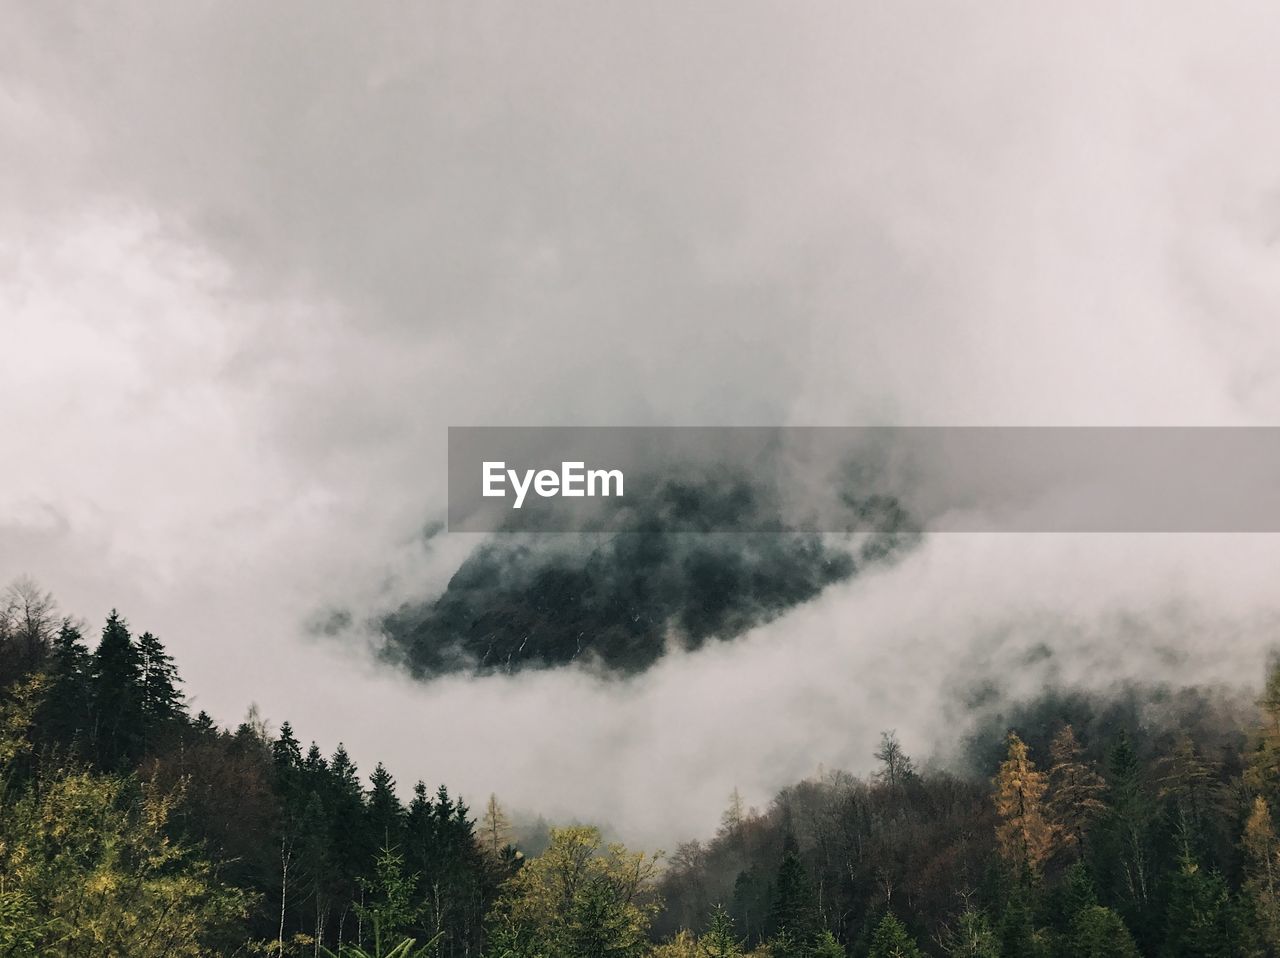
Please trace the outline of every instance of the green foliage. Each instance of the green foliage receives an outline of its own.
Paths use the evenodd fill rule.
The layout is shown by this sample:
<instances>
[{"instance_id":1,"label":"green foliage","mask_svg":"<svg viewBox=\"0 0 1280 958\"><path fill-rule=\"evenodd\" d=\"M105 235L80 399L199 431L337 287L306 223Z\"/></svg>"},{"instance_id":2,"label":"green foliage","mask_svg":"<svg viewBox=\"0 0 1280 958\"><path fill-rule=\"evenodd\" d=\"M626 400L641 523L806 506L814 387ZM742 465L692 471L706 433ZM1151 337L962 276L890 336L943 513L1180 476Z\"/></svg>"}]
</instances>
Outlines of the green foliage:
<instances>
[{"instance_id":1,"label":"green foliage","mask_svg":"<svg viewBox=\"0 0 1280 958\"><path fill-rule=\"evenodd\" d=\"M816 895L812 882L800 858L797 844L793 836L787 835L782 861L779 867L774 887L774 894L770 916L770 924L775 938L785 936L797 946L807 946L820 931L820 923Z\"/></svg>"},{"instance_id":2,"label":"green foliage","mask_svg":"<svg viewBox=\"0 0 1280 958\"><path fill-rule=\"evenodd\" d=\"M210 864L184 846L170 841L165 831L176 797L119 779L78 772L47 778L40 787L7 804L0 819L0 871L4 887L0 916L0 941L28 943L35 953L127 955L131 958L177 958L206 955L208 942L242 918L249 904L248 896L219 882Z\"/></svg>"},{"instance_id":3,"label":"green foliage","mask_svg":"<svg viewBox=\"0 0 1280 958\"><path fill-rule=\"evenodd\" d=\"M968 908L958 916L953 927L948 928L941 936L941 943L944 951L949 958L1002 958L998 939L986 914L973 908Z\"/></svg>"},{"instance_id":4,"label":"green foliage","mask_svg":"<svg viewBox=\"0 0 1280 958\"><path fill-rule=\"evenodd\" d=\"M1097 905L1089 905L1080 910L1075 916L1072 922L1070 938L1070 954L1075 958L1138 958L1139 954L1135 942L1120 916L1110 909Z\"/></svg>"},{"instance_id":5,"label":"green foliage","mask_svg":"<svg viewBox=\"0 0 1280 958\"><path fill-rule=\"evenodd\" d=\"M698 945L700 952L708 958L736 958L743 953L742 943L735 934L733 918L721 907L717 906L713 911L708 930L699 938Z\"/></svg>"},{"instance_id":6,"label":"green foliage","mask_svg":"<svg viewBox=\"0 0 1280 958\"><path fill-rule=\"evenodd\" d=\"M630 854L620 845L604 847L598 830L586 826L552 830L551 846L541 855L532 860L507 882L490 918L490 953L496 958L595 958L606 955L618 958L638 958L648 950L648 929L658 903L646 895L655 862L642 854Z\"/></svg>"},{"instance_id":7,"label":"green foliage","mask_svg":"<svg viewBox=\"0 0 1280 958\"><path fill-rule=\"evenodd\" d=\"M327 958L433 958L437 953L436 949L438 937L423 945L418 945L416 940L412 938L399 939L393 944L383 945L381 926L375 921L373 928L374 944L371 951L357 945L348 944L341 946L337 951L321 946L318 951Z\"/></svg>"},{"instance_id":8,"label":"green foliage","mask_svg":"<svg viewBox=\"0 0 1280 958\"><path fill-rule=\"evenodd\" d=\"M923 958L923 954L916 943L899 920L891 913L885 915L878 925L872 940L868 958Z\"/></svg>"}]
</instances>

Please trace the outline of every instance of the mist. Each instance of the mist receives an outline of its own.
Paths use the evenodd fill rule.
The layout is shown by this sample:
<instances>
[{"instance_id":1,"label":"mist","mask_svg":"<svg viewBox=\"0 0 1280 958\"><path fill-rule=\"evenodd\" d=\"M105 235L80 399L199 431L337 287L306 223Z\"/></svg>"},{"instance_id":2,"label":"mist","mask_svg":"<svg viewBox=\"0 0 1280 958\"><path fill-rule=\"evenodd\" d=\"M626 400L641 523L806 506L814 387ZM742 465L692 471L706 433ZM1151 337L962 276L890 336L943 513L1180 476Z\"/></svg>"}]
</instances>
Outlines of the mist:
<instances>
[{"instance_id":1,"label":"mist","mask_svg":"<svg viewBox=\"0 0 1280 958\"><path fill-rule=\"evenodd\" d=\"M606 677L575 665L417 681L384 660L384 617L442 596L479 542L432 530L444 512L447 425L1236 425L1273 423L1280 412L1279 199L1279 22L1263 4L957 8L907 4L819 10L736 3L687 9L457 5L368 9L238 5L6 10L0 49L0 420L0 581L29 573L96 629L112 606L162 637L180 662L194 706L234 724L250 704L331 750L341 738L365 773L381 758L404 784L420 778L548 816L600 821L637 844L663 844L711 829L734 785L754 803L821 764L865 769L883 726L895 727L910 752L945 757L962 739L975 687L1002 701L1056 683L1103 689L1126 679L1252 686L1276 636L1275 539L1248 535L929 535L895 562L836 578L698 648L674 647L639 675Z\"/></svg>"}]
</instances>

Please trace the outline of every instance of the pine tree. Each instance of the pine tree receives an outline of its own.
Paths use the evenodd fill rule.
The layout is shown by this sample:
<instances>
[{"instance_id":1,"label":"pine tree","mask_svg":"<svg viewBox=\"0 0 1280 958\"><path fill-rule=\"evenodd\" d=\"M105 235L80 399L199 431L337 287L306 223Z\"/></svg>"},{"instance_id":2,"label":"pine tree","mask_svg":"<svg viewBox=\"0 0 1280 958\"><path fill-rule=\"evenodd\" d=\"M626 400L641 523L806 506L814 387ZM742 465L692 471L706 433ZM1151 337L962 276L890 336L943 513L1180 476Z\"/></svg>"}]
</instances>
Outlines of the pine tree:
<instances>
[{"instance_id":1,"label":"pine tree","mask_svg":"<svg viewBox=\"0 0 1280 958\"><path fill-rule=\"evenodd\" d=\"M1239 909L1222 877L1215 873L1206 873L1192 859L1184 858L1177 873L1170 879L1169 900L1165 916L1165 958L1233 958L1248 953L1246 927Z\"/></svg>"},{"instance_id":2,"label":"pine tree","mask_svg":"<svg viewBox=\"0 0 1280 958\"><path fill-rule=\"evenodd\" d=\"M178 722L185 714L184 698L178 689L181 681L174 661L158 638L150 632L144 632L138 641L138 650L141 672L141 693L140 710L144 753L152 746L156 734Z\"/></svg>"},{"instance_id":3,"label":"pine tree","mask_svg":"<svg viewBox=\"0 0 1280 958\"><path fill-rule=\"evenodd\" d=\"M886 914L877 927L872 940L868 958L923 958L923 954L900 921L891 914Z\"/></svg>"},{"instance_id":4,"label":"pine tree","mask_svg":"<svg viewBox=\"0 0 1280 958\"><path fill-rule=\"evenodd\" d=\"M809 950L808 958L846 958L845 948L839 943L831 931L824 929L818 936Z\"/></svg>"},{"instance_id":5,"label":"pine tree","mask_svg":"<svg viewBox=\"0 0 1280 958\"><path fill-rule=\"evenodd\" d=\"M1074 958L1139 958L1139 953L1132 936L1120 916L1110 909L1097 905L1090 905L1081 910L1073 919L1070 940L1070 955Z\"/></svg>"},{"instance_id":6,"label":"pine tree","mask_svg":"<svg viewBox=\"0 0 1280 958\"><path fill-rule=\"evenodd\" d=\"M959 916L954 927L946 929L941 936L941 943L944 951L949 958L1002 958L998 939L985 912L972 908L966 908Z\"/></svg>"},{"instance_id":7,"label":"pine tree","mask_svg":"<svg viewBox=\"0 0 1280 958\"><path fill-rule=\"evenodd\" d=\"M793 836L789 835L785 838L783 858L777 874L770 917L770 926L775 936L786 934L799 946L807 946L821 929L815 892L809 876L799 856L798 846Z\"/></svg>"},{"instance_id":8,"label":"pine tree","mask_svg":"<svg viewBox=\"0 0 1280 958\"><path fill-rule=\"evenodd\" d=\"M62 626L54 641L49 667L49 683L38 724L54 742L73 750L88 735L91 723L90 704L90 678L92 659L78 628L67 621Z\"/></svg>"},{"instance_id":9,"label":"pine tree","mask_svg":"<svg viewBox=\"0 0 1280 958\"><path fill-rule=\"evenodd\" d=\"M997 837L1002 855L1022 876L1029 878L1039 874L1043 865L1053 850L1057 831L1045 816L1044 798L1048 787L1046 776L1037 770L1026 745L1014 732L1008 736L1008 753L994 781L994 803L1001 821L997 829Z\"/></svg>"},{"instance_id":10,"label":"pine tree","mask_svg":"<svg viewBox=\"0 0 1280 958\"><path fill-rule=\"evenodd\" d=\"M1150 943L1150 938L1158 933L1151 903L1153 892L1151 830L1154 812L1142 782L1141 766L1127 736L1122 733L1110 753L1108 764L1107 810L1102 821L1102 832L1099 859L1105 866L1108 880L1104 887L1109 901L1116 904L1125 920L1143 946Z\"/></svg>"},{"instance_id":11,"label":"pine tree","mask_svg":"<svg viewBox=\"0 0 1280 958\"><path fill-rule=\"evenodd\" d=\"M718 905L713 911L707 932L698 939L698 952L708 958L737 958L743 954L742 942L734 934L734 923L728 912Z\"/></svg>"},{"instance_id":12,"label":"pine tree","mask_svg":"<svg viewBox=\"0 0 1280 958\"><path fill-rule=\"evenodd\" d=\"M105 769L128 768L139 755L141 743L140 730L144 727L142 658L137 646L132 640L126 623L113 608L108 619L98 646L93 655L91 677L95 743L98 760Z\"/></svg>"},{"instance_id":13,"label":"pine tree","mask_svg":"<svg viewBox=\"0 0 1280 958\"><path fill-rule=\"evenodd\" d=\"M371 789L368 797L367 818L369 833L380 849L397 848L403 844L404 809L396 795L394 779L382 763L378 763L370 777Z\"/></svg>"}]
</instances>

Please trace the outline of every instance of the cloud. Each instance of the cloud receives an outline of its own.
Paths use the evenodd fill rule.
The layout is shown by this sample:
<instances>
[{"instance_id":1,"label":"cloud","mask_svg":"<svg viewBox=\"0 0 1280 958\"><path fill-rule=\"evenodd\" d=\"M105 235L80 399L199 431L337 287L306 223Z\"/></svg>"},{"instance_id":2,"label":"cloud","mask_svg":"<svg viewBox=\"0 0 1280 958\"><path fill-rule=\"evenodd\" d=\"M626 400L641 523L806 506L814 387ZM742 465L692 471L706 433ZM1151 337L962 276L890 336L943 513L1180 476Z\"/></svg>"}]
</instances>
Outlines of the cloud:
<instances>
[{"instance_id":1,"label":"cloud","mask_svg":"<svg viewBox=\"0 0 1280 958\"><path fill-rule=\"evenodd\" d=\"M402 779L443 779L471 794L495 790L523 806L605 819L650 839L707 826L735 781L758 797L816 763L864 761L881 726L894 724L916 749L932 746L956 683L984 670L1016 683L1042 680L1021 651L1043 641L1059 675L1095 682L1139 670L1244 681L1260 662L1275 605L1259 576L1275 564L1268 539L933 537L903 565L851 582L740 640L669 658L635 682L604 684L574 671L413 684L306 632L319 610L338 605L377 614L443 589L474 543L420 539L443 510L446 424L1234 424L1271 422L1280 408L1280 339L1271 320L1280 286L1277 100L1279 21L1264 4L1174 5L852 5L837 10L740 3L673 9L589 4L341 7L240 4L11 10L0 45L0 299L1 579L28 571L94 622L113 605L172 645L199 705L232 722L250 700L330 747L342 736L366 766L384 756ZM1119 643L1117 621L1147 623Z\"/></svg>"}]
</instances>

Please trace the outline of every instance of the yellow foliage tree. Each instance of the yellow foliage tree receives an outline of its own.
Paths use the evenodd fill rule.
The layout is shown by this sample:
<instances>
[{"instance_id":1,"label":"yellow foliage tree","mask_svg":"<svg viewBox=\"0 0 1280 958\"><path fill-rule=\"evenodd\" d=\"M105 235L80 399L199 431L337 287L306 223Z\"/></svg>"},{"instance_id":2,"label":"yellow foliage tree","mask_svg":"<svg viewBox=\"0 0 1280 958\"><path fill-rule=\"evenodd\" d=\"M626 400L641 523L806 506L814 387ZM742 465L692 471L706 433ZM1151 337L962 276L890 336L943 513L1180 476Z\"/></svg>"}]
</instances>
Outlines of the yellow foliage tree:
<instances>
[{"instance_id":1,"label":"yellow foliage tree","mask_svg":"<svg viewBox=\"0 0 1280 958\"><path fill-rule=\"evenodd\" d=\"M1008 753L995 778L993 799L1001 822L996 830L999 847L1004 858L1027 876L1037 875L1054 848L1059 829L1047 818L1044 799L1048 788L1047 776L1037 770L1026 744L1012 731L1008 739Z\"/></svg>"},{"instance_id":2,"label":"yellow foliage tree","mask_svg":"<svg viewBox=\"0 0 1280 958\"><path fill-rule=\"evenodd\" d=\"M1246 875L1245 892L1252 900L1260 929L1268 944L1273 947L1280 946L1280 849L1268 804L1264 798L1257 796L1245 825L1242 843L1246 856Z\"/></svg>"},{"instance_id":3,"label":"yellow foliage tree","mask_svg":"<svg viewBox=\"0 0 1280 958\"><path fill-rule=\"evenodd\" d=\"M506 884L489 918L491 952L516 958L573 958L602 954L626 958L635 958L648 952L648 929L659 903L648 890L657 862L643 853L630 853L621 845L604 846L599 830L591 827L570 827L552 830L550 848L530 861Z\"/></svg>"},{"instance_id":4,"label":"yellow foliage tree","mask_svg":"<svg viewBox=\"0 0 1280 958\"><path fill-rule=\"evenodd\" d=\"M42 775L37 787L0 792L0 954L149 958L198 958L215 953L210 941L220 930L233 928L249 906L245 895L218 882L210 865L167 837L166 827L176 796L130 780L78 771ZM41 684L37 681L20 687L0 710L0 771L25 751L25 735Z\"/></svg>"}]
</instances>

